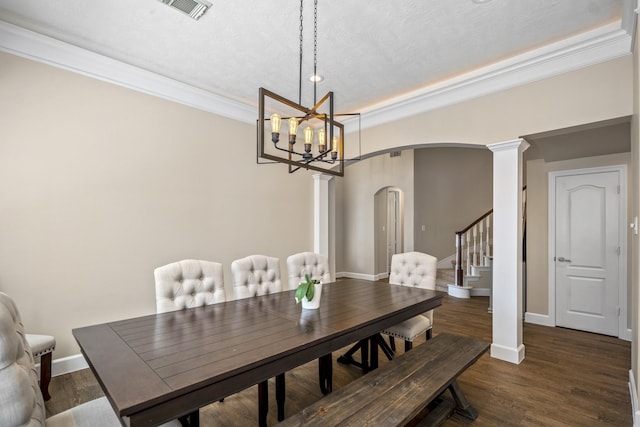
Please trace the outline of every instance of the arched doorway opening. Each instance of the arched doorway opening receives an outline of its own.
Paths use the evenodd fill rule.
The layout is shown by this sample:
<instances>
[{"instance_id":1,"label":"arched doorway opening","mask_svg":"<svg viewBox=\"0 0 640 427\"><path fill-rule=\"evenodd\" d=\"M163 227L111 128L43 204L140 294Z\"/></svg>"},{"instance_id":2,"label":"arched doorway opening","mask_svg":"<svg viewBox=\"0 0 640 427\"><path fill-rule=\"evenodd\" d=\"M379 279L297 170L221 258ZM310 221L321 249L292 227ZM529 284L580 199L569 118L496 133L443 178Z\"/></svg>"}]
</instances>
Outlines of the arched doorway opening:
<instances>
[{"instance_id":1,"label":"arched doorway opening","mask_svg":"<svg viewBox=\"0 0 640 427\"><path fill-rule=\"evenodd\" d=\"M375 259L375 273L376 277L387 277L390 270L391 257L397 253L404 252L404 193L400 188L394 187L384 187L376 192L374 196L374 224L375 232L374 237Z\"/></svg>"}]
</instances>

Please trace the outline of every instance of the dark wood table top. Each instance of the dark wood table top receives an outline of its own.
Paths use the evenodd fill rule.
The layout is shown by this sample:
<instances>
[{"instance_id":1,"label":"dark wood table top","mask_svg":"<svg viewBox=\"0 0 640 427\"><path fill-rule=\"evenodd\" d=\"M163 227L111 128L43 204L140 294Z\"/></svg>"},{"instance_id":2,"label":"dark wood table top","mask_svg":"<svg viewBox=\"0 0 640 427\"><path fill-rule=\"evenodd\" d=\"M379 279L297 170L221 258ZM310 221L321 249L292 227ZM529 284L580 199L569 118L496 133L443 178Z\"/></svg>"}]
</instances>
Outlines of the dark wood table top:
<instances>
[{"instance_id":1,"label":"dark wood table top","mask_svg":"<svg viewBox=\"0 0 640 427\"><path fill-rule=\"evenodd\" d=\"M355 279L344 279L323 285L321 307L317 310L303 310L294 300L294 291L232 301L191 309L158 314L74 329L73 333L88 363L117 414L133 426L155 425L188 414L201 407L379 332L385 328L441 305L441 297L434 291Z\"/></svg>"}]
</instances>

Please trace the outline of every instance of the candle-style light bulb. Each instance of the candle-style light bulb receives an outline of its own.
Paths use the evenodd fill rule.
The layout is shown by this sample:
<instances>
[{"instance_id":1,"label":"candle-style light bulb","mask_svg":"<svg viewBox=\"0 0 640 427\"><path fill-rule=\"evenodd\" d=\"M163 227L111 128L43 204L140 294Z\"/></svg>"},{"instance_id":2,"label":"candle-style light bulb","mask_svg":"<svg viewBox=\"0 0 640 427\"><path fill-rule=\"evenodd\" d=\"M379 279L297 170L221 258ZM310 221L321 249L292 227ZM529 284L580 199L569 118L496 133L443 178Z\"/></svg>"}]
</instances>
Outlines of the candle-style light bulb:
<instances>
[{"instance_id":1,"label":"candle-style light bulb","mask_svg":"<svg viewBox=\"0 0 640 427\"><path fill-rule=\"evenodd\" d=\"M277 113L273 113L270 117L271 128L272 136L272 141L275 145L279 140L279 135L281 123L281 117Z\"/></svg>"},{"instance_id":2,"label":"candle-style light bulb","mask_svg":"<svg viewBox=\"0 0 640 427\"><path fill-rule=\"evenodd\" d=\"M271 128L272 133L278 133L280 132L281 122L281 117L278 113L273 113L270 118Z\"/></svg>"},{"instance_id":3,"label":"candle-style light bulb","mask_svg":"<svg viewBox=\"0 0 640 427\"><path fill-rule=\"evenodd\" d=\"M304 160L309 161L312 159L313 155L312 156L311 151L313 136L313 130L311 127L307 126L304 130L304 153L302 153L302 156Z\"/></svg>"},{"instance_id":4,"label":"candle-style light bulb","mask_svg":"<svg viewBox=\"0 0 640 427\"><path fill-rule=\"evenodd\" d=\"M323 153L326 151L326 147L325 130L323 129L319 129L318 132L318 147L319 153Z\"/></svg>"},{"instance_id":5,"label":"candle-style light bulb","mask_svg":"<svg viewBox=\"0 0 640 427\"><path fill-rule=\"evenodd\" d=\"M339 146L339 138L336 136L334 136L332 140L332 145L331 158L334 160L336 160L338 156Z\"/></svg>"},{"instance_id":6,"label":"candle-style light bulb","mask_svg":"<svg viewBox=\"0 0 640 427\"><path fill-rule=\"evenodd\" d=\"M298 121L296 117L291 117L289 120L289 140L290 144L294 144L296 141L296 137L298 125Z\"/></svg>"},{"instance_id":7,"label":"candle-style light bulb","mask_svg":"<svg viewBox=\"0 0 640 427\"><path fill-rule=\"evenodd\" d=\"M304 138L305 144L311 144L313 139L313 130L311 127L307 126L304 130Z\"/></svg>"}]
</instances>

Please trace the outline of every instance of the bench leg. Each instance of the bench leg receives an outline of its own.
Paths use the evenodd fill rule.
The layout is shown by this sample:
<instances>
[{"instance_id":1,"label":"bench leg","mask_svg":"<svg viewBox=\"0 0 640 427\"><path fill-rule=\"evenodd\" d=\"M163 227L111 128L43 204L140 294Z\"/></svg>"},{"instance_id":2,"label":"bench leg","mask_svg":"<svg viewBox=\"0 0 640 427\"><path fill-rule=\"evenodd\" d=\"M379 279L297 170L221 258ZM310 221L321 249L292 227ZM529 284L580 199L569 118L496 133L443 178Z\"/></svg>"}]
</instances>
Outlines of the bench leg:
<instances>
[{"instance_id":1,"label":"bench leg","mask_svg":"<svg viewBox=\"0 0 640 427\"><path fill-rule=\"evenodd\" d=\"M476 409L472 407L470 403L466 399L456 380L455 380L449 385L449 389L452 395L455 400L456 406L455 411L462 416L471 420L475 420L477 418L478 414Z\"/></svg>"},{"instance_id":2,"label":"bench leg","mask_svg":"<svg viewBox=\"0 0 640 427\"><path fill-rule=\"evenodd\" d=\"M52 353L50 352L41 356L40 365L41 372L40 377L40 387L44 400L47 401L51 398L48 390L51 378Z\"/></svg>"},{"instance_id":3,"label":"bench leg","mask_svg":"<svg viewBox=\"0 0 640 427\"><path fill-rule=\"evenodd\" d=\"M259 408L258 413L259 423L259 427L267 427L268 401L268 381L264 381L258 384L258 398Z\"/></svg>"},{"instance_id":4,"label":"bench leg","mask_svg":"<svg viewBox=\"0 0 640 427\"><path fill-rule=\"evenodd\" d=\"M278 421L283 421L285 417L285 374L283 373L278 375L277 375L275 380L276 384L276 391L277 413L277 417Z\"/></svg>"},{"instance_id":5,"label":"bench leg","mask_svg":"<svg viewBox=\"0 0 640 427\"><path fill-rule=\"evenodd\" d=\"M319 375L319 382L321 391L325 396L332 391L332 374L333 372L332 355L331 353L323 356L318 359Z\"/></svg>"}]
</instances>

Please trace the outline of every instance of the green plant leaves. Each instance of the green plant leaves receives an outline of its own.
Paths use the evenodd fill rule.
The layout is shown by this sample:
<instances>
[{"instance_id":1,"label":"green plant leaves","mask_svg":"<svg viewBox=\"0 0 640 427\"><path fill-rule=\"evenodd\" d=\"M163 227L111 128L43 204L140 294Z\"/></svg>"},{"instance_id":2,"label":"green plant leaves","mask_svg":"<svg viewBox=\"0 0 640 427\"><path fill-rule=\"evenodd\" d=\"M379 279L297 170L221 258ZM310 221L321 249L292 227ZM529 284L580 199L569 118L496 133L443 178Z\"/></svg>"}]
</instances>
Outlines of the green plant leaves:
<instances>
[{"instance_id":1,"label":"green plant leaves","mask_svg":"<svg viewBox=\"0 0 640 427\"><path fill-rule=\"evenodd\" d=\"M305 276L306 282L301 282L296 290L295 295L296 304L297 303L301 302L304 297L306 297L308 301L312 300L315 294L315 284L319 284L321 282L316 279L311 279L311 275L307 274Z\"/></svg>"}]
</instances>

